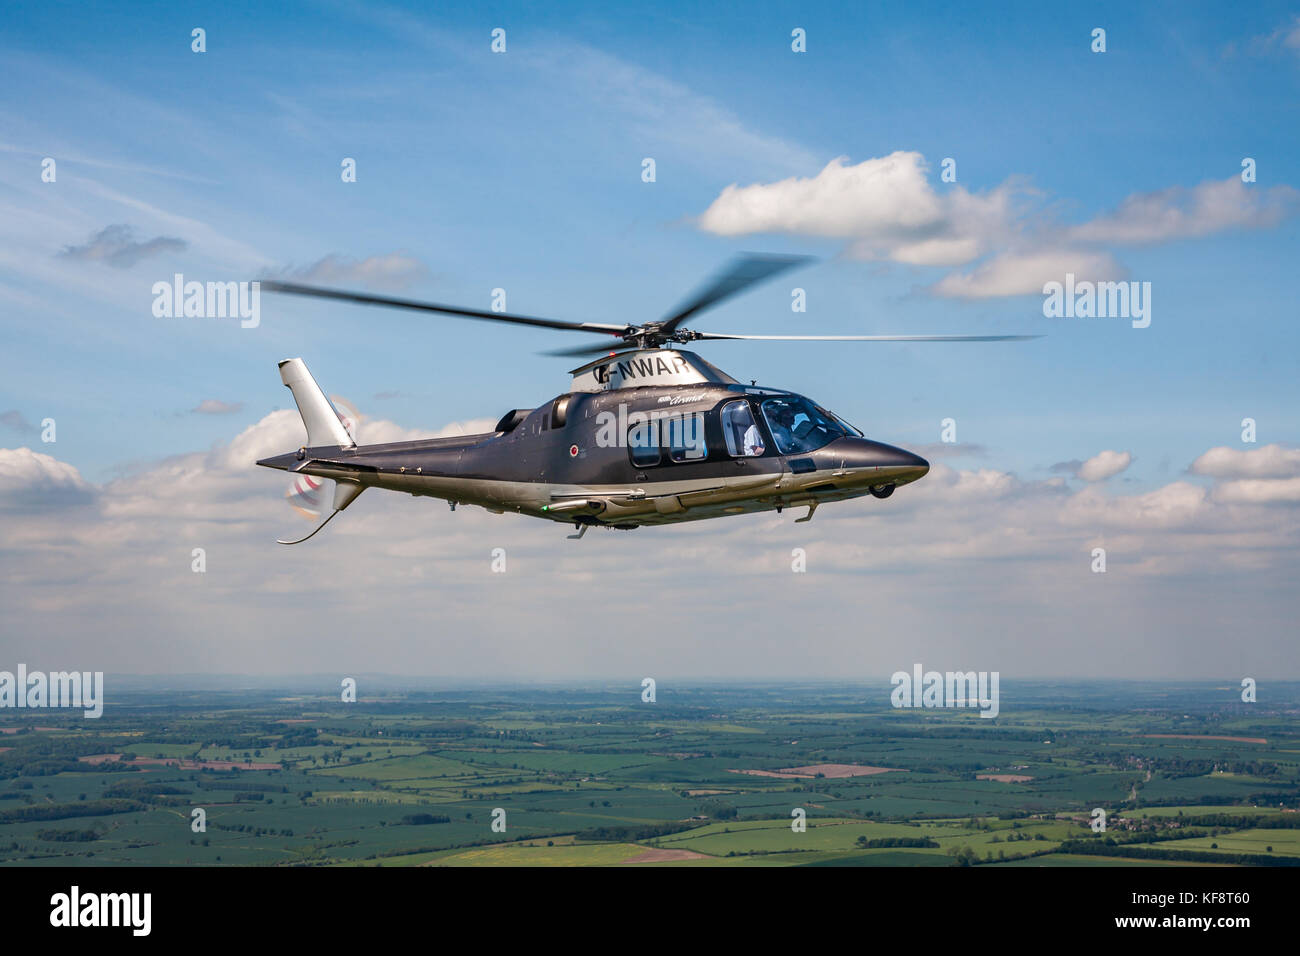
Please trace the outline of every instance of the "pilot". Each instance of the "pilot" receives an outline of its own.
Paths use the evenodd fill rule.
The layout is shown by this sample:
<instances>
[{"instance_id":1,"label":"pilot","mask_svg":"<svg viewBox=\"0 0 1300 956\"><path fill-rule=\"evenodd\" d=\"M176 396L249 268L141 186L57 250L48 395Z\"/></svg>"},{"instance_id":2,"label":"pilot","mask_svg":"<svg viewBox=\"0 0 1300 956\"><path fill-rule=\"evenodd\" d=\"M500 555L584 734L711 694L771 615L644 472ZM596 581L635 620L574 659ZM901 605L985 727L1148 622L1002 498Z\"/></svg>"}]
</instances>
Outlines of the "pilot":
<instances>
[{"instance_id":1,"label":"pilot","mask_svg":"<svg viewBox=\"0 0 1300 956\"><path fill-rule=\"evenodd\" d=\"M750 425L743 435L742 449L745 456L759 456L763 454L765 449L762 436L756 422L751 421Z\"/></svg>"},{"instance_id":2,"label":"pilot","mask_svg":"<svg viewBox=\"0 0 1300 956\"><path fill-rule=\"evenodd\" d=\"M795 452L797 443L793 432L795 421L794 411L789 405L782 403L774 405L773 414L769 416L769 423L779 450L783 453Z\"/></svg>"}]
</instances>

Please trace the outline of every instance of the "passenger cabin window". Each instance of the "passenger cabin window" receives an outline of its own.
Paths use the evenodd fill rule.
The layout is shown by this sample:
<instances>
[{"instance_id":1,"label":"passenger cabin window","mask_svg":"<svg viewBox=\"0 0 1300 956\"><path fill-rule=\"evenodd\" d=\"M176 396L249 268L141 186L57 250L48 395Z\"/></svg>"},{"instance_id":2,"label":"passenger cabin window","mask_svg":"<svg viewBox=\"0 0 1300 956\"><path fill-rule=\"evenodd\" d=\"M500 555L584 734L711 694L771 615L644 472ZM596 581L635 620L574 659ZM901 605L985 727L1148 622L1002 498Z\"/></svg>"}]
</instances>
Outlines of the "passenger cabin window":
<instances>
[{"instance_id":1,"label":"passenger cabin window","mask_svg":"<svg viewBox=\"0 0 1300 956\"><path fill-rule=\"evenodd\" d=\"M676 412L663 415L657 414L652 420L630 425L627 434L627 442L632 463L638 467L658 465L665 457L669 461L679 463L705 460L707 456L704 414L697 412Z\"/></svg>"},{"instance_id":2,"label":"passenger cabin window","mask_svg":"<svg viewBox=\"0 0 1300 956\"><path fill-rule=\"evenodd\" d=\"M721 410L721 421L728 452L733 457L751 457L763 455L765 449L764 438L754 418L749 403L743 400L727 403Z\"/></svg>"},{"instance_id":3,"label":"passenger cabin window","mask_svg":"<svg viewBox=\"0 0 1300 956\"><path fill-rule=\"evenodd\" d=\"M657 465L660 460L660 451L658 437L658 422L646 422L629 427L627 439L632 463L639 467L643 467Z\"/></svg>"},{"instance_id":4,"label":"passenger cabin window","mask_svg":"<svg viewBox=\"0 0 1300 956\"><path fill-rule=\"evenodd\" d=\"M661 422L661 429L665 437L670 459L675 462L700 461L708 455L705 440L705 425L703 413L686 412L677 414Z\"/></svg>"}]
</instances>

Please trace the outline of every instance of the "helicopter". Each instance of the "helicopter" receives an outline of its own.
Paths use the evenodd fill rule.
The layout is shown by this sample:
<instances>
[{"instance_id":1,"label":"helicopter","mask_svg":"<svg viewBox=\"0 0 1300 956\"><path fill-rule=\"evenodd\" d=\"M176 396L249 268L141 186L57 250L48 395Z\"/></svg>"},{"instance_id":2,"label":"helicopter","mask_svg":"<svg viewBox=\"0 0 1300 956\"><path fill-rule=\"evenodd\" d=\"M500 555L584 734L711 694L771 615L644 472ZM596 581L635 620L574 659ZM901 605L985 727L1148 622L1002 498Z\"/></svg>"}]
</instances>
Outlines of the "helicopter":
<instances>
[{"instance_id":1,"label":"helicopter","mask_svg":"<svg viewBox=\"0 0 1300 956\"><path fill-rule=\"evenodd\" d=\"M808 261L806 256L743 254L661 320L638 325L562 321L264 279L264 291L598 335L605 341L546 353L561 356L601 355L574 369L568 391L538 406L507 410L490 433L358 446L341 414L321 390L300 357L279 362L281 381L290 389L306 429L306 442L296 450L257 461L258 465L291 473L314 489L326 478L335 481L331 513L304 537L277 542L290 546L310 539L369 487L446 500L453 512L460 503L571 524L578 540L592 527L622 529L807 507L797 522L810 521L819 505L866 496L882 499L927 475L929 463L915 453L867 438L862 431L811 399L787 390L741 383L683 345L701 341L971 342L1025 340L1035 335L754 335L705 332L684 328L682 322L757 284Z\"/></svg>"}]
</instances>

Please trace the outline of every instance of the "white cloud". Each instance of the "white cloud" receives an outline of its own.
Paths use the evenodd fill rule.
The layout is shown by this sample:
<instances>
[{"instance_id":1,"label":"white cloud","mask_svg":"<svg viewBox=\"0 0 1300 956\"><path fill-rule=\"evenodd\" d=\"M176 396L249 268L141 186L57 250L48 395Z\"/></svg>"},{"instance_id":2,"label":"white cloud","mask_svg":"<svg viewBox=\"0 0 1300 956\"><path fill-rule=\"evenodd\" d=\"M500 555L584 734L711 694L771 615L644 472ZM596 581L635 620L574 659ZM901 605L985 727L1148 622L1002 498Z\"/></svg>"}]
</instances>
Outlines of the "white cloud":
<instances>
[{"instance_id":1,"label":"white cloud","mask_svg":"<svg viewBox=\"0 0 1300 956\"><path fill-rule=\"evenodd\" d=\"M1061 520L1075 526L1119 531L1129 535L1140 535L1158 531L1184 531L1201 527L1203 521L1213 515L1205 489L1187 482L1174 482L1151 491L1130 496L1109 496L1092 484L1070 497L1062 509ZM1174 541L1164 540L1153 550L1155 538L1139 539L1143 551L1178 549Z\"/></svg>"},{"instance_id":2,"label":"white cloud","mask_svg":"<svg viewBox=\"0 0 1300 956\"><path fill-rule=\"evenodd\" d=\"M1111 450L1104 450L1097 455L1084 461L1078 470L1077 477L1085 481L1092 482L1102 481L1120 473L1128 468L1133 458L1129 452L1119 452Z\"/></svg>"},{"instance_id":3,"label":"white cloud","mask_svg":"<svg viewBox=\"0 0 1300 956\"><path fill-rule=\"evenodd\" d=\"M1195 474L1227 479L1236 478L1287 478L1300 476L1300 448L1290 448L1277 444L1270 444L1256 449L1242 450L1221 446L1210 449L1195 460L1188 470Z\"/></svg>"},{"instance_id":4,"label":"white cloud","mask_svg":"<svg viewBox=\"0 0 1300 956\"><path fill-rule=\"evenodd\" d=\"M1109 254L1075 249L1051 249L1031 252L1010 252L994 256L967 273L950 273L935 284L931 291L943 297L974 299L1042 293L1044 285L1050 281L1062 281L1067 273L1073 273L1078 281L1099 281L1125 278L1126 272Z\"/></svg>"},{"instance_id":5,"label":"white cloud","mask_svg":"<svg viewBox=\"0 0 1300 956\"><path fill-rule=\"evenodd\" d=\"M994 466L962 471L936 462L927 478L882 502L869 498L822 507L811 525L770 514L627 532L595 530L581 542L567 541L568 527L462 506L454 514L437 501L370 490L318 537L291 550L273 540L311 527L283 502L289 476L255 467L254 460L298 447L304 431L293 409L269 413L226 444L154 463L104 485L88 486L72 466L26 449L0 451L0 489L64 488L78 490L85 508L41 509L0 493L9 510L0 526L0 581L5 582L6 633L0 636L0 657L35 660L35 649L84 667L148 672L353 670L495 677L595 676L642 671L703 676L888 672L899 656L979 653L1014 660L1037 673L1105 673L1113 654L1127 672L1171 674L1169 654L1195 668L1234 664L1220 654L1221 628L1199 603L1249 583L1262 647L1292 613L1291 582L1300 565L1300 508L1276 481L1264 496L1235 480L1209 489L1184 481L1130 495L1090 483L1074 491L1059 478L1028 482ZM619 616L653 622L653 631L610 642L608 614L584 595L611 579L637 582L620 594ZM375 418L364 441L383 441L489 429L489 421L418 430ZM790 591L745 628L734 628L737 601ZM798 642L787 641L813 601L825 626ZM1091 548L1104 541L1110 567L1103 583L1088 571ZM1133 656L1132 631L1115 620L1145 620L1140 660ZM91 636L102 619L128 637L109 645ZM808 575L789 574L793 547L807 550ZM492 574L489 561L496 546L507 550L508 573ZM206 549L207 573L191 572L192 548ZM871 644L864 650L862 607L872 610ZM1081 641L1092 656L1072 656Z\"/></svg>"},{"instance_id":6,"label":"white cloud","mask_svg":"<svg viewBox=\"0 0 1300 956\"><path fill-rule=\"evenodd\" d=\"M983 468L969 471L952 468L942 464L932 464L924 490L928 493L942 494L947 501L983 501L1002 497L1018 490L1022 487L1013 475L993 469Z\"/></svg>"},{"instance_id":7,"label":"white cloud","mask_svg":"<svg viewBox=\"0 0 1300 956\"><path fill-rule=\"evenodd\" d=\"M26 447L14 449L0 448L0 511L7 512L38 510L88 502L93 490L74 466Z\"/></svg>"},{"instance_id":8,"label":"white cloud","mask_svg":"<svg viewBox=\"0 0 1300 956\"><path fill-rule=\"evenodd\" d=\"M968 262L979 256L992 236L1005 229L1011 214L1012 188L1006 184L984 195L973 195L958 186L940 196L929 183L925 159L920 153L899 151L884 157L846 166L845 156L832 160L813 178L794 177L770 184L726 187L697 221L700 228L718 235L734 236L761 233L777 233L851 239L850 255L862 259L887 259L913 265L952 265Z\"/></svg>"},{"instance_id":9,"label":"white cloud","mask_svg":"<svg viewBox=\"0 0 1300 956\"><path fill-rule=\"evenodd\" d=\"M24 447L15 449L0 448L0 491L5 492L30 488L49 487L86 489L88 487L75 467L45 454L34 452L29 448Z\"/></svg>"},{"instance_id":10,"label":"white cloud","mask_svg":"<svg viewBox=\"0 0 1300 956\"><path fill-rule=\"evenodd\" d=\"M813 178L794 177L767 185L728 186L699 219L699 225L707 231L728 236L768 232L780 232L833 237L864 237L914 233L937 226L942 221L942 204L927 181L923 156L914 152L898 152L847 167L844 156L833 160Z\"/></svg>"},{"instance_id":11,"label":"white cloud","mask_svg":"<svg viewBox=\"0 0 1300 956\"><path fill-rule=\"evenodd\" d=\"M1093 243L1145 244L1201 237L1234 229L1259 229L1275 227L1296 212L1300 192L1288 186L1263 187L1243 183L1238 175L1222 181L1207 181L1191 188L1177 186L1158 191L1133 195L1125 199L1115 211L1064 231L1068 240Z\"/></svg>"},{"instance_id":12,"label":"white cloud","mask_svg":"<svg viewBox=\"0 0 1300 956\"><path fill-rule=\"evenodd\" d=\"M1300 502L1300 477L1295 478L1271 480L1257 479L1245 479L1229 481L1216 486L1214 490L1214 499L1219 502L1241 504L1267 504L1293 502Z\"/></svg>"},{"instance_id":13,"label":"white cloud","mask_svg":"<svg viewBox=\"0 0 1300 956\"><path fill-rule=\"evenodd\" d=\"M202 414L220 415L238 413L244 406L244 402L227 402L216 399L203 399L196 407L191 410L193 413Z\"/></svg>"},{"instance_id":14,"label":"white cloud","mask_svg":"<svg viewBox=\"0 0 1300 956\"><path fill-rule=\"evenodd\" d=\"M1275 443L1255 449L1243 450L1221 446L1210 449L1195 460L1189 468L1190 473L1221 479L1213 490L1213 500L1227 504L1253 504L1264 505L1300 501L1300 448L1290 448Z\"/></svg>"},{"instance_id":15,"label":"white cloud","mask_svg":"<svg viewBox=\"0 0 1300 956\"><path fill-rule=\"evenodd\" d=\"M1136 245L1202 237L1230 230L1272 228L1300 212L1300 192L1286 185L1267 188L1243 184L1239 177L1130 195L1113 211L1074 226L1064 226L1027 201L1033 192L1014 176L987 192L972 193L955 184L936 192L924 157L918 152L899 151L850 165L844 157L834 159L813 177L792 177L775 182L727 186L697 219L699 228L718 235L786 234L847 240L846 255L863 260L886 260L908 265L950 268L974 264L968 272L949 272L930 288L942 297L981 298L1041 294L1044 284L1073 273L1078 280L1101 281L1123 279L1127 271L1104 246Z\"/></svg>"}]
</instances>

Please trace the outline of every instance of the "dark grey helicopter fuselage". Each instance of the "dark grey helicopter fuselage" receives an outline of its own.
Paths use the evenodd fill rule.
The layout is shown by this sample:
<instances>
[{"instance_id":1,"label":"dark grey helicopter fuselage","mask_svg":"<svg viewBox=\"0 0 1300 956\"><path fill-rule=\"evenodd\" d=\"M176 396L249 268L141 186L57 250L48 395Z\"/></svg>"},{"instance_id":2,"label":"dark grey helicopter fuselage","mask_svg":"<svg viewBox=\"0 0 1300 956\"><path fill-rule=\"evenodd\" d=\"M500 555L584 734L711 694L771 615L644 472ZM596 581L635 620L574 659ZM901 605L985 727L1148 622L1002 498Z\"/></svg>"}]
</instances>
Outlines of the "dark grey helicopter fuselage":
<instances>
[{"instance_id":1,"label":"dark grey helicopter fuselage","mask_svg":"<svg viewBox=\"0 0 1300 956\"><path fill-rule=\"evenodd\" d=\"M804 400L788 391L709 382L568 392L537 408L506 413L493 432L467 436L355 447L310 447L257 462L263 466L332 479L364 488L374 487L577 524L633 527L821 504L871 494L881 497L927 474L928 462L907 451L867 439L810 402L843 432L824 426L821 446L805 451L792 447L784 454L764 413L763 401ZM743 402L759 435L744 449L734 426L729 437L723 430L745 414L734 403ZM670 439L671 421L684 421L703 431L685 452L679 436ZM646 432L644 422L661 421L662 427Z\"/></svg>"}]
</instances>

